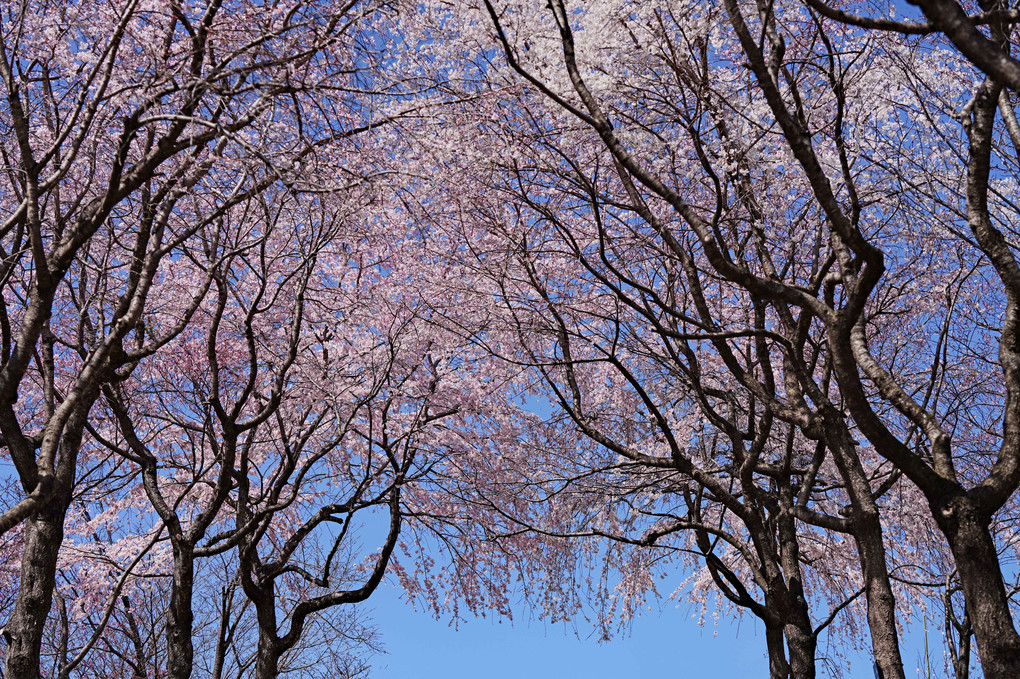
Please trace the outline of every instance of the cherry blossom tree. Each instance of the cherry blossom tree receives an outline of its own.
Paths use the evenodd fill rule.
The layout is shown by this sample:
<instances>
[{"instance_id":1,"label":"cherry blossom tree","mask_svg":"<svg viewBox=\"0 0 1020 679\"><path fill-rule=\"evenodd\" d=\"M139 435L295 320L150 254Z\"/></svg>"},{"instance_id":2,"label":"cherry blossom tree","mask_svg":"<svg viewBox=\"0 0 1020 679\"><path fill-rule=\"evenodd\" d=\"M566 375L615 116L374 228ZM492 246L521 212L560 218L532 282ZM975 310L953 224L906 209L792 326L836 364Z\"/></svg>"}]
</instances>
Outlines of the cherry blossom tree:
<instances>
[{"instance_id":1,"label":"cherry blossom tree","mask_svg":"<svg viewBox=\"0 0 1020 679\"><path fill-rule=\"evenodd\" d=\"M821 633L869 642L883 677L904 677L897 626L912 609L944 612L955 674L965 676L973 636L986 677L1020 676L1020 644L1003 575L1020 477L1015 219L1020 132L1009 91L1020 83L1010 49L1016 11L990 2L968 16L954 0L918 0L925 20L890 18L869 3L782 2L660 3L499 0L422 4L319 0L262 3L24 0L1 9L0 70L7 104L0 112L4 218L0 233L0 433L17 478L0 505L0 550L21 559L2 573L7 677L129 675L275 677L316 662L304 650L395 570L410 594L510 614L509 569L551 617L573 617L604 593L598 624L634 615L666 571L682 572L687 592L747 610L764 622L771 677L814 677ZM602 564L596 581L577 576L578 564Z\"/></svg>"},{"instance_id":2,"label":"cherry blossom tree","mask_svg":"<svg viewBox=\"0 0 1020 679\"><path fill-rule=\"evenodd\" d=\"M5 628L7 677L38 677L44 628L51 611L68 509L93 479L107 478L103 491L141 480L159 520L143 529L135 557L165 529L172 545L174 572L168 630L169 673L174 677L191 674L191 551L217 516L231 489L238 434L272 416L281 402L285 379L300 345L301 291L314 267L314 249L289 253L294 272L260 270L267 251L274 267L289 259L270 242L273 214L290 194L339 196L348 204L383 166L353 139L393 118L385 99L399 89L380 58L386 29L367 25L388 15L386 2L187 3L128 0L124 2L19 2L4 6L0 67L6 105L0 113L4 170L0 323L0 432L21 484L21 494L3 507L0 532L18 534L21 567L15 602ZM210 339L205 355L174 355L181 362L211 360L213 376L202 403L179 402L173 418L198 421L184 441L165 441L150 455L111 435L129 436L133 397L155 398L170 386L154 371L160 354L203 336ZM179 470L174 457L207 452L196 440L225 433L210 497L185 535L178 514L195 508L159 505L160 464ZM236 340L254 341L245 314L268 319L269 331L290 346L277 356L255 358L241 343L239 354L217 357L215 324L222 322ZM249 267L286 280L263 280L262 291L237 287ZM106 440L120 455L90 468L93 443ZM97 630L126 611L113 596ZM190 467L193 486L207 488L207 468ZM144 512L137 492L125 514ZM141 387L130 377L142 365L145 381ZM328 238L327 223L314 231Z\"/></svg>"},{"instance_id":3,"label":"cherry blossom tree","mask_svg":"<svg viewBox=\"0 0 1020 679\"><path fill-rule=\"evenodd\" d=\"M879 527L871 535L850 520L846 478L875 481L877 498L887 494L899 479L870 461L868 472L834 465L826 445L778 422L772 408L727 378L725 367L704 345L688 309L697 309L696 296L719 298L725 293L698 275L682 281L683 263L658 250L650 257L645 239L615 209L599 176L605 168L592 159L586 173L569 174L529 157L528 171L501 168L514 179L502 188L490 187L503 200L523 205L504 231L505 215L497 212L488 228L492 236L476 250L477 266L489 279L476 287L481 294L500 301L503 313L489 325L486 342L509 366L528 367L538 381L518 388L547 397L564 416L547 422L519 413L496 427L529 432L518 439L502 438L449 473L482 532L469 540L494 539L528 563L535 580L570 582L575 563L594 554L581 546L574 557L561 555L564 538L600 537L647 549L612 553L609 568L621 571L620 614L633 615L667 562L691 569L683 554L701 554L706 577L731 604L751 611L764 622L773 676L814 676L817 638L846 606L866 592L875 599L892 595ZM826 548L847 554L845 540L830 531L877 541L880 558L870 581L853 577L855 562L814 556ZM889 677L901 672L894 617L889 610L871 626L886 635L876 642L876 655L890 664ZM547 610L553 617L568 616L581 597L614 597L577 583ZM565 134L541 149L554 158L581 142ZM749 341L740 348L740 356L762 356L763 346ZM523 532L550 537L553 542L520 539ZM736 331L730 339L754 338L753 331ZM730 321L761 325L747 317Z\"/></svg>"},{"instance_id":4,"label":"cherry blossom tree","mask_svg":"<svg viewBox=\"0 0 1020 679\"><path fill-rule=\"evenodd\" d=\"M257 618L258 650L252 670L257 677L278 677L281 659L298 644L309 618L330 607L364 601L382 580L402 525L402 487L415 481L429 465L418 456L431 424L456 412L456 406L435 402L447 349L435 334L424 331L412 300L401 291L399 243L385 247L363 225L326 217L320 210L302 220L297 204L281 197L272 214L272 249L261 242L226 268L201 335L181 339L182 345L138 369L133 379L107 389L106 398L118 420L115 449L140 466L146 493L173 545L173 578L167 622L168 676L187 676L193 663L195 560L238 549L237 579ZM348 552L349 535L363 514L379 507L389 516L379 555L362 563ZM179 354L201 356L206 360L181 364Z\"/></svg>"},{"instance_id":5,"label":"cherry blossom tree","mask_svg":"<svg viewBox=\"0 0 1020 679\"><path fill-rule=\"evenodd\" d=\"M484 292L503 301L511 337L485 336L495 355L539 374L542 393L590 440L622 457L617 465L672 468L719 501L725 491L769 497L779 516L796 518L801 541L814 529L848 532L855 544L876 660L886 676L901 676L892 581L909 566L957 576L986 676L1015 676L1018 645L998 553L1009 544L1017 483L1012 304L1016 124L1009 97L939 36L933 22L913 40L816 4L724 2L717 6L685 4L483 2L440 13L439 28L456 23L455 49L474 56L485 97L505 102L477 112L476 135L506 137L489 184L505 191L482 215L468 250L497 283ZM582 465L575 453L562 453L554 469L528 468L550 476L546 494L562 496L585 475L612 470L611 458ZM1011 14L989 6L985 21L999 50L1007 49ZM718 458L691 464L715 440L727 441ZM654 527L626 538L638 542L656 533ZM690 505L673 517L694 522ZM719 471L729 487L704 474Z\"/></svg>"}]
</instances>

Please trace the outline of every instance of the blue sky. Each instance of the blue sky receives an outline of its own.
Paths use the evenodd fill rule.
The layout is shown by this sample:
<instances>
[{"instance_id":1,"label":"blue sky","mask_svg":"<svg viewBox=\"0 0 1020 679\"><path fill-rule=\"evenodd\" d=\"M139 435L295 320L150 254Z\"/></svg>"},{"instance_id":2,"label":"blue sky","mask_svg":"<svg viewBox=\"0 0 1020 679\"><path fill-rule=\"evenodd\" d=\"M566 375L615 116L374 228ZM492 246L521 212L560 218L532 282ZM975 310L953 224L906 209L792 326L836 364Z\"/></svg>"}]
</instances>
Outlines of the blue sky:
<instances>
[{"instance_id":1,"label":"blue sky","mask_svg":"<svg viewBox=\"0 0 1020 679\"><path fill-rule=\"evenodd\" d=\"M748 618L740 622L739 636L735 626L722 621L717 635L710 623L700 628L683 609L668 608L660 615L652 612L635 622L631 634L600 645L595 638L579 638L571 628L526 620L525 615L512 623L472 618L455 628L403 603L396 589L388 585L373 595L374 617L388 654L375 659L373 675L376 679L473 679L483 674L488 679L531 677L586 678L716 676L767 677L763 635Z\"/></svg>"},{"instance_id":2,"label":"blue sky","mask_svg":"<svg viewBox=\"0 0 1020 679\"><path fill-rule=\"evenodd\" d=\"M574 679L631 678L742 677L767 678L768 673L762 628L751 616L699 626L685 604L668 603L662 612L652 611L635 621L630 636L621 636L608 643L599 644L595 638L578 638L572 629L522 618L512 623L470 618L457 629L401 602L399 590L390 585L381 586L368 603L388 654L373 659L374 679L495 679ZM903 654L907 677L927 675L917 671L924 639L912 631L905 640ZM850 673L843 675L848 679L874 679L870 658L854 654ZM940 639L930 634L933 677L942 677ZM825 656L836 650L827 648L824 638L818 656ZM830 676L819 662L819 678Z\"/></svg>"}]
</instances>

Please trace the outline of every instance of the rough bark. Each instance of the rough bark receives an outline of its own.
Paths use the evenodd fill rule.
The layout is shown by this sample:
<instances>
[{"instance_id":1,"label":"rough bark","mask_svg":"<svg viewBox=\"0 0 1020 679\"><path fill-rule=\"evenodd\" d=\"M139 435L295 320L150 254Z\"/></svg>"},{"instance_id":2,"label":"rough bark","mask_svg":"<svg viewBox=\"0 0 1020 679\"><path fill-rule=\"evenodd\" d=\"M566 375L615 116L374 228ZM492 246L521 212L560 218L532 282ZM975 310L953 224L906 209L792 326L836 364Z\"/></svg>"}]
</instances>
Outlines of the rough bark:
<instances>
[{"instance_id":1,"label":"rough bark","mask_svg":"<svg viewBox=\"0 0 1020 679\"><path fill-rule=\"evenodd\" d=\"M784 632L781 626L766 623L765 632L769 663L770 679L787 679L790 675L790 666L787 660L784 639Z\"/></svg>"},{"instance_id":2,"label":"rough bark","mask_svg":"<svg viewBox=\"0 0 1020 679\"><path fill-rule=\"evenodd\" d=\"M780 494L781 509L777 524L779 544L779 559L785 576L780 593L783 603L785 624L784 631L789 652L791 678L813 679L816 675L815 656L817 644L817 635L813 628L807 598L804 590L799 546L795 519L791 511L793 502L792 488L787 482Z\"/></svg>"},{"instance_id":3,"label":"rough bark","mask_svg":"<svg viewBox=\"0 0 1020 679\"><path fill-rule=\"evenodd\" d=\"M905 679L904 671L896 627L895 600L888 574L879 515L869 513L858 518L855 522L854 537L861 563L867 603L867 615L875 661L884 679Z\"/></svg>"},{"instance_id":4,"label":"rough bark","mask_svg":"<svg viewBox=\"0 0 1020 679\"><path fill-rule=\"evenodd\" d=\"M989 530L989 520L966 495L961 494L949 498L932 508L940 528L947 538L955 559L983 670L986 679L1014 679L1020 676L1020 640L1013 623L994 541Z\"/></svg>"},{"instance_id":5,"label":"rough bark","mask_svg":"<svg viewBox=\"0 0 1020 679\"><path fill-rule=\"evenodd\" d=\"M83 398L67 420L59 446L55 491L43 507L26 521L20 573L20 582L13 612L3 633L7 644L4 678L9 679L38 679L40 675L42 637L47 617L52 606L58 557L63 538L65 517L71 502L77 458L80 448L86 419L98 392L94 389L83 394Z\"/></svg>"},{"instance_id":6,"label":"rough bark","mask_svg":"<svg viewBox=\"0 0 1020 679\"><path fill-rule=\"evenodd\" d=\"M816 675L815 654L817 643L815 635L811 631L809 626L806 630L800 625L791 623L784 626L784 632L789 650L790 664L790 679L813 679Z\"/></svg>"},{"instance_id":7,"label":"rough bark","mask_svg":"<svg viewBox=\"0 0 1020 679\"><path fill-rule=\"evenodd\" d=\"M192 635L194 620L192 606L194 583L194 556L192 544L174 541L173 550L174 563L173 567L171 595L167 616L167 679L187 679L191 676L194 659L194 649Z\"/></svg>"},{"instance_id":8,"label":"rough bark","mask_svg":"<svg viewBox=\"0 0 1020 679\"><path fill-rule=\"evenodd\" d=\"M845 481L852 508L852 532L861 566L867 605L867 615L875 662L883 679L905 679L896 626L895 599L889 578L879 510L851 437L842 418L838 413L830 412L827 418L826 431L837 467Z\"/></svg>"},{"instance_id":9,"label":"rough bark","mask_svg":"<svg viewBox=\"0 0 1020 679\"><path fill-rule=\"evenodd\" d=\"M42 638L46 620L52 605L58 553L63 539L63 524L69 501L69 493L59 493L48 502L42 510L28 520L25 525L25 541L21 560L20 585L13 613L5 629L7 645L5 677L12 679L38 679L40 675L40 662Z\"/></svg>"},{"instance_id":10,"label":"rough bark","mask_svg":"<svg viewBox=\"0 0 1020 679\"><path fill-rule=\"evenodd\" d=\"M279 675L279 661L281 657L276 644L266 635L260 633L258 645L254 679L276 679Z\"/></svg>"},{"instance_id":11,"label":"rough bark","mask_svg":"<svg viewBox=\"0 0 1020 679\"><path fill-rule=\"evenodd\" d=\"M278 635L276 609L275 580L269 579L265 584L257 583L247 573L243 580L245 591L256 608L259 634L255 667L255 679L276 679L279 674L279 663L282 653Z\"/></svg>"}]
</instances>

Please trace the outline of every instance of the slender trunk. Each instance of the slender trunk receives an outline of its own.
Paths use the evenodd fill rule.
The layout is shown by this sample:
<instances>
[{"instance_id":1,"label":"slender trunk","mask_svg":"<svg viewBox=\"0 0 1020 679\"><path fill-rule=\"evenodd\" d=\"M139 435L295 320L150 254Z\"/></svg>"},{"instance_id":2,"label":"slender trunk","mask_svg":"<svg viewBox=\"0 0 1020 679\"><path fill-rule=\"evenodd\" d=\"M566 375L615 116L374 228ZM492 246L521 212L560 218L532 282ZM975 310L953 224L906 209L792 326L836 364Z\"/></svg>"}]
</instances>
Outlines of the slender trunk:
<instances>
[{"instance_id":1,"label":"slender trunk","mask_svg":"<svg viewBox=\"0 0 1020 679\"><path fill-rule=\"evenodd\" d=\"M970 635L965 635L960 639L958 648L955 654L952 665L953 665L955 679L969 679L970 659Z\"/></svg>"},{"instance_id":2,"label":"slender trunk","mask_svg":"<svg viewBox=\"0 0 1020 679\"><path fill-rule=\"evenodd\" d=\"M789 679L791 672L783 630L789 621L789 598L780 562L763 524L757 521L747 521L746 525L751 535L751 539L760 560L761 568L768 584L764 592L764 606L751 606L747 603L735 602L741 605L750 607L765 625L767 649L769 659L770 679ZM695 534L699 549L705 554L713 579L719 587L726 591L727 583L736 578L730 571L727 577L725 564L717 563L712 567L712 543L706 531L696 530Z\"/></svg>"},{"instance_id":3,"label":"slender trunk","mask_svg":"<svg viewBox=\"0 0 1020 679\"><path fill-rule=\"evenodd\" d=\"M175 541L173 548L174 563L171 594L167 620L167 679L188 679L192 673L194 654L192 635L194 618L192 606L194 582L194 562L193 545L185 541Z\"/></svg>"},{"instance_id":4,"label":"slender trunk","mask_svg":"<svg viewBox=\"0 0 1020 679\"><path fill-rule=\"evenodd\" d=\"M957 621L952 608L951 591L947 591L945 598L946 616L945 637L950 648L952 663L955 679L969 679L972 628L969 615L965 609L962 621ZM956 636L956 641L954 641L954 631Z\"/></svg>"},{"instance_id":5,"label":"slender trunk","mask_svg":"<svg viewBox=\"0 0 1020 679\"><path fill-rule=\"evenodd\" d=\"M853 510L852 534L856 545L864 582L867 607L867 616L874 657L881 679L905 679L896 623L895 599L888 573L880 514L864 470L854 448L854 444L841 415L828 413L827 440L834 455L834 460L844 480Z\"/></svg>"},{"instance_id":6,"label":"slender trunk","mask_svg":"<svg viewBox=\"0 0 1020 679\"><path fill-rule=\"evenodd\" d=\"M254 679L276 679L279 674L279 661L282 654L278 632L275 587L275 580L270 576L266 576L256 545L247 540L239 551L240 561L240 581L245 594L255 607L258 626L258 643L255 661L255 670ZM248 470L248 456L242 456L238 477L236 525L239 531L251 518L249 499Z\"/></svg>"},{"instance_id":7,"label":"slender trunk","mask_svg":"<svg viewBox=\"0 0 1020 679\"><path fill-rule=\"evenodd\" d=\"M221 603L220 622L217 637L217 642L211 679L222 679L225 660L228 647L232 637L232 632L230 627L231 619L232 589L226 587L221 590Z\"/></svg>"},{"instance_id":8,"label":"slender trunk","mask_svg":"<svg viewBox=\"0 0 1020 679\"><path fill-rule=\"evenodd\" d=\"M867 615L875 661L882 679L905 679L896 626L895 599L887 572L886 559L879 516L870 512L854 520L854 537L862 567L867 605Z\"/></svg>"},{"instance_id":9,"label":"slender trunk","mask_svg":"<svg viewBox=\"0 0 1020 679\"><path fill-rule=\"evenodd\" d=\"M941 506L933 507L933 512L940 528L946 536L954 556L984 675L988 679L1015 679L1020 676L1020 637L1015 629L1004 585L997 552L989 528L989 520L978 511L973 500L962 494L946 500Z\"/></svg>"},{"instance_id":10,"label":"slender trunk","mask_svg":"<svg viewBox=\"0 0 1020 679\"><path fill-rule=\"evenodd\" d=\"M955 679L969 679L970 659L970 640L968 636L960 642L960 649L958 658L954 663Z\"/></svg>"},{"instance_id":11,"label":"slender trunk","mask_svg":"<svg viewBox=\"0 0 1020 679\"><path fill-rule=\"evenodd\" d=\"M804 590L796 522L792 513L793 491L788 479L781 487L779 499L781 510L778 516L777 529L779 544L779 555L783 576L782 588L777 597L783 601L784 619L784 631L790 659L791 679L814 679L816 672L815 655L817 643Z\"/></svg>"},{"instance_id":12,"label":"slender trunk","mask_svg":"<svg viewBox=\"0 0 1020 679\"><path fill-rule=\"evenodd\" d=\"M130 602L129 597L125 596L121 598L124 605L124 616L127 624L125 632L131 642L134 653L134 661L130 662L132 669L132 679L147 679L148 675L147 669L148 665L148 661L143 640L136 620L130 608Z\"/></svg>"}]
</instances>

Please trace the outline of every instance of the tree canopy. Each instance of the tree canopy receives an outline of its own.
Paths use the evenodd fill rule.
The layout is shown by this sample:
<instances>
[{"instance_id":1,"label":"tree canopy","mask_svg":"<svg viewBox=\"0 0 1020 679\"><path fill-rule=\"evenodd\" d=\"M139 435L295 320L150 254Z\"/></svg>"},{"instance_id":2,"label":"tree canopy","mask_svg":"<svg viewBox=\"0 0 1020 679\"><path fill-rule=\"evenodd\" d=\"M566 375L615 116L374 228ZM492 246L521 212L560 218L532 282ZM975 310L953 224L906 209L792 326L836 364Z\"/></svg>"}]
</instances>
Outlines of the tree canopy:
<instances>
[{"instance_id":1,"label":"tree canopy","mask_svg":"<svg viewBox=\"0 0 1020 679\"><path fill-rule=\"evenodd\" d=\"M0 425L6 474L0 506L4 678L364 676L378 633L357 607L389 576L437 613L509 614L520 603L553 620L587 617L607 636L638 612L666 572L685 582L674 595L752 615L763 624L771 678L816 677L820 634L868 648L883 679L904 678L901 632L916 611L944 621L948 675L1020 677L1015 523L1020 517L1020 125L1015 114L1020 65L1012 55L1020 12L1006 3L921 0L911 6L813 0L678 2L527 0L404 3L400 0L158 1L20 0L0 8L0 152Z\"/></svg>"}]
</instances>

